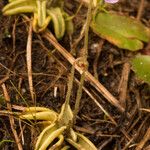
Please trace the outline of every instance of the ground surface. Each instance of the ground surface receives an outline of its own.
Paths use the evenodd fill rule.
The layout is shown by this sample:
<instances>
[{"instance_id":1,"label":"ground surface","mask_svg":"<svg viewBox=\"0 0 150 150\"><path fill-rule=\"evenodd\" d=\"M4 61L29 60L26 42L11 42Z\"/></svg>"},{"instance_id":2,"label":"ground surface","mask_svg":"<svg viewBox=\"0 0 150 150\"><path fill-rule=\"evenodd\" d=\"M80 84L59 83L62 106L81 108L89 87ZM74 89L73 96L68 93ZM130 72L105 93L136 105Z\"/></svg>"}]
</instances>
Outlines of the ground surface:
<instances>
[{"instance_id":1,"label":"ground surface","mask_svg":"<svg viewBox=\"0 0 150 150\"><path fill-rule=\"evenodd\" d=\"M78 115L77 122L74 128L78 131L85 134L97 147L98 149L107 150L123 150L127 149L132 150L140 150L136 147L141 141L145 142L142 149L150 150L150 143L149 139L145 139L145 134L150 134L150 120L149 113L144 113L139 110L140 107L149 108L150 106L150 87L149 85L138 80L128 64L128 61L136 54L125 50L120 49L103 40L97 36L90 30L89 37L89 54L88 58L89 64L89 72L98 76L99 81L117 99L124 103L126 112L125 113L121 113L104 98L101 93L96 90L87 80L81 101L80 110ZM28 23L23 20L21 16L5 17L0 14L0 84L5 83L12 105L26 106L24 99L31 107L33 104L29 90L26 59L26 44L28 33L27 29ZM43 106L51 108L58 112L60 111L60 108L64 101L67 87L67 77L70 70L70 65L67 60L44 39L39 35L34 33L32 43L32 66L34 91L36 98L36 106ZM136 17L139 12L140 0L120 0L119 3L109 7L108 9L116 11L119 13L131 16ZM74 33L71 38L73 42L69 41L68 35L65 35L63 39L59 43L69 51L74 42L79 36L81 28L85 20L87 8L83 7L81 9L74 19L75 29ZM0 121L0 141L5 140L9 140L14 141L14 137L10 125L8 116L1 116ZM31 132L31 126L23 125L25 145L24 143L23 148L25 150L33 149L34 141L36 135ZM145 0L140 19L144 24L150 27L150 0ZM79 3L72 1L66 0L66 6L65 10L72 15L78 7ZM100 103L116 122L116 126L108 119L94 101L94 98ZM7 142L1 145L0 149L7 150L17 150L16 142ZM0 109L7 109L7 107L2 88L0 88ZM72 92L71 103L72 108L74 106L78 82L74 82L74 87ZM83 44L83 39L78 44L76 50L78 56ZM15 128L19 135L20 131L19 123L17 119L15 119ZM3 8L5 0L0 1L0 10ZM87 90L94 97L93 99L87 94ZM76 79L79 79L80 75L76 72ZM57 95L54 95L54 91L57 87ZM148 47L146 43L144 47ZM17 93L21 93L22 97ZM131 114L129 117L127 113Z\"/></svg>"}]
</instances>

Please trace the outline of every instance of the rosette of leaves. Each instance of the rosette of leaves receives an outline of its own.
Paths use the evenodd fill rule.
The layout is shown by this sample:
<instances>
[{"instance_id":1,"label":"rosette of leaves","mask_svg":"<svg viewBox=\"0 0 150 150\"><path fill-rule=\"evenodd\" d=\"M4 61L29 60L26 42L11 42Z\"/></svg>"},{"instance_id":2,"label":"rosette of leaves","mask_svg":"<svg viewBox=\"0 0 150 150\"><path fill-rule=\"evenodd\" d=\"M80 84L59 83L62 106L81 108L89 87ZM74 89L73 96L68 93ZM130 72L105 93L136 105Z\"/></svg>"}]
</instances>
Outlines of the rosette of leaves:
<instances>
[{"instance_id":1,"label":"rosette of leaves","mask_svg":"<svg viewBox=\"0 0 150 150\"><path fill-rule=\"evenodd\" d=\"M14 15L24 13L29 13L33 15L33 30L36 32L41 32L45 30L51 21L52 21L55 34L55 35L58 39L63 37L64 34L66 29L66 24L65 17L67 16L65 12L59 6L55 5L51 5L49 1L45 0L9 0L9 2L2 10L3 14L6 15ZM68 19L67 23L72 21ZM68 24L72 25L74 24L70 23Z\"/></svg>"},{"instance_id":2,"label":"rosette of leaves","mask_svg":"<svg viewBox=\"0 0 150 150\"><path fill-rule=\"evenodd\" d=\"M30 107L25 109L19 116L20 119L31 121L36 121L36 125L39 125L40 129L41 127L41 132L38 137L35 147L35 150L47 150L47 148L50 150L65 150L70 149L73 147L78 150L97 150L97 149L92 142L83 135L74 131L71 127L70 129L70 123L72 122L73 118L73 113L69 105L65 105L67 104L65 102L62 106L60 114L59 114L52 110L44 107Z\"/></svg>"},{"instance_id":3,"label":"rosette of leaves","mask_svg":"<svg viewBox=\"0 0 150 150\"><path fill-rule=\"evenodd\" d=\"M35 147L35 150L48 150L46 149L53 150L65 150L74 148L78 150L97 150L97 149L91 141L81 134L74 131L73 128L73 124L75 120L76 114L77 109L74 110L74 114L72 111L69 104L72 89L74 76L75 69L73 64L71 71L71 75L70 73L68 84L68 88L65 101L61 108L61 110L59 114L58 114L54 111L46 108L40 107L31 107L27 108L24 112L19 115L20 118L23 119L30 121L36 121L36 124L41 128L41 132L38 137ZM81 91L80 90L82 86L82 81L79 87L77 96L78 98L79 94ZM77 99L76 100L76 102L80 102ZM75 109L76 107L78 105L75 105ZM83 78L84 77L80 78L83 79Z\"/></svg>"}]
</instances>

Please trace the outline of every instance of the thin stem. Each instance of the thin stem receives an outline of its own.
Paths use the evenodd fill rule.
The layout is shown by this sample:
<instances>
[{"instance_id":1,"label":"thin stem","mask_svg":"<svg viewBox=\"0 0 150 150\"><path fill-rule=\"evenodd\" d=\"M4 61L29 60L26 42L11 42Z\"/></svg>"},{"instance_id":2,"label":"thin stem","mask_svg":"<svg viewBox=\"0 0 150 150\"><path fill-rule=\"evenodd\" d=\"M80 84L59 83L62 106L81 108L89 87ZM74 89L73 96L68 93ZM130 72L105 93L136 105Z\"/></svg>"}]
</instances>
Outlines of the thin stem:
<instances>
[{"instance_id":1,"label":"thin stem","mask_svg":"<svg viewBox=\"0 0 150 150\"><path fill-rule=\"evenodd\" d=\"M73 122L75 125L76 121L76 117L79 111L80 102L82 95L82 88L84 84L85 76L85 71L84 71L81 76L81 77L78 90L77 93L76 101L75 105L74 114Z\"/></svg>"},{"instance_id":2,"label":"thin stem","mask_svg":"<svg viewBox=\"0 0 150 150\"><path fill-rule=\"evenodd\" d=\"M60 115L59 113L58 119L58 123L60 127L65 125L65 127L66 125L69 130L70 126L71 125L72 125L73 118L73 114L69 104L71 95L72 87L73 87L73 83L75 68L75 67L73 63L71 70L70 77L69 75L68 87L66 96L65 103L62 105Z\"/></svg>"},{"instance_id":3,"label":"thin stem","mask_svg":"<svg viewBox=\"0 0 150 150\"><path fill-rule=\"evenodd\" d=\"M81 61L84 61L80 63L84 63L80 65L83 66L83 73L81 75L79 88L78 88L76 100L74 112L74 118L73 123L77 122L76 121L76 117L78 113L80 104L80 102L82 95L82 88L84 84L85 77L85 73L88 67L87 56L88 58L88 37L89 29L91 18L92 2L92 0L90 0L90 3L88 9L87 16L86 25L85 32L84 45L84 49L81 57Z\"/></svg>"},{"instance_id":4,"label":"thin stem","mask_svg":"<svg viewBox=\"0 0 150 150\"><path fill-rule=\"evenodd\" d=\"M85 34L84 43L84 47L83 56L85 59L86 60L87 60L88 54L88 37L89 29L91 18L92 4L92 0L90 0L90 3L88 7L87 17L86 24Z\"/></svg>"},{"instance_id":5,"label":"thin stem","mask_svg":"<svg viewBox=\"0 0 150 150\"><path fill-rule=\"evenodd\" d=\"M73 82L75 69L74 65L72 65L70 77L69 76L68 88L66 96L65 105L66 110L68 106L70 101L71 91L73 86Z\"/></svg>"}]
</instances>

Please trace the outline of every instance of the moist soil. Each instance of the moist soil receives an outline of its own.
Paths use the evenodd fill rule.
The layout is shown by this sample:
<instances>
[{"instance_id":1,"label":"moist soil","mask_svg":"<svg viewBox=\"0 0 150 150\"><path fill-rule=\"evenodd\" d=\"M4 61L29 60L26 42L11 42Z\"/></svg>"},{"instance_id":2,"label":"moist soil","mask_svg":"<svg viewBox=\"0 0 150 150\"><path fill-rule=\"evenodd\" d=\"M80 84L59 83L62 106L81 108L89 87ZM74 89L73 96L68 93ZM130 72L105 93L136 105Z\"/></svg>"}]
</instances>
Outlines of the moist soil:
<instances>
[{"instance_id":1,"label":"moist soil","mask_svg":"<svg viewBox=\"0 0 150 150\"><path fill-rule=\"evenodd\" d=\"M141 111L140 108L150 108L150 86L136 77L129 62L136 54L142 51L132 52L126 50L120 49L99 37L90 30L89 33L89 40L88 57L89 67L88 71L93 75L98 78L98 81L118 100L123 101L122 105L125 109L124 113L119 112L117 108L110 104L107 99L103 97L102 93L96 90L92 84L87 79L85 82L82 96L79 111L74 129L83 134L91 140L99 150L140 150L139 145L142 141L143 143L142 150L150 150L150 120L149 113ZM35 102L32 100L29 87L28 78L26 58L26 51L28 32L29 20L24 20L22 16L18 15L9 17L7 16L3 16L1 11L0 16L0 98L0 110L7 110L10 103L12 107L12 111L17 111L13 108L19 106L17 107L35 106ZM44 39L41 34L33 33L32 42L32 70L34 94L36 103L36 106L41 106L49 108L59 112L61 107L65 100L67 88L68 78L71 68L71 66L66 58L65 58L53 47L51 43ZM143 8L141 12L140 11L141 0L121 0L117 4L108 6L108 10L115 11L120 14L136 18L140 13L140 21L147 26L150 27L150 0L144 0ZM23 122L20 123L18 119L14 117L14 127L16 130L20 140L24 140L22 144L24 150L32 150L35 144L38 134L37 129ZM18 150L14 137L8 115L0 114L0 149L5 150ZM80 35L81 29L85 21L86 17L87 8L83 5L80 10L73 19L74 25L74 34L69 36L67 34L58 42L70 52L76 41ZM79 4L77 1L73 1L65 0L65 11L72 15L77 11ZM80 79L80 75L77 71L75 74L75 81L73 87L70 104L73 110L74 107L78 85L76 81ZM85 40L81 39L76 46L76 51L73 53L75 58L79 57ZM103 107L116 122L115 126L94 101L94 98ZM5 85L11 101L6 100L2 86ZM0 2L0 11L8 1L2 0ZM150 51L150 43L144 46L143 50ZM53 32L50 25L49 29ZM23 132L23 136L21 136L21 131ZM147 134L149 137L145 138Z\"/></svg>"}]
</instances>

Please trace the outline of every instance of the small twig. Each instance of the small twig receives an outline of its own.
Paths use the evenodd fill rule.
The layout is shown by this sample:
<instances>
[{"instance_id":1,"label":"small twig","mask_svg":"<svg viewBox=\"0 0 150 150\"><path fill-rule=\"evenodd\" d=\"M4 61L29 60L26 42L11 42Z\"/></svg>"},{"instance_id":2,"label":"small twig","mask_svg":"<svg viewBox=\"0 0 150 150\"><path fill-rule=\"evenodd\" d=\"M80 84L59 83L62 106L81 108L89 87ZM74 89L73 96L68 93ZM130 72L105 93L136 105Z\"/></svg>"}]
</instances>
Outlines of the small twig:
<instances>
[{"instance_id":1,"label":"small twig","mask_svg":"<svg viewBox=\"0 0 150 150\"><path fill-rule=\"evenodd\" d=\"M132 137L131 140L129 140L127 144L121 149L124 150L125 150L129 148L130 144L134 142L135 138L136 137Z\"/></svg>"},{"instance_id":2,"label":"small twig","mask_svg":"<svg viewBox=\"0 0 150 150\"><path fill-rule=\"evenodd\" d=\"M96 49L96 53L93 65L94 76L97 80L98 78L97 67L99 58L100 56L101 50L102 52L102 47L104 43L104 40L100 40L96 48L94 49Z\"/></svg>"},{"instance_id":3,"label":"small twig","mask_svg":"<svg viewBox=\"0 0 150 150\"><path fill-rule=\"evenodd\" d=\"M128 79L130 71L130 65L127 61L123 66L122 74L119 86L119 88L118 88L120 93L119 96L119 100L121 104L125 109L126 107L126 97L127 93Z\"/></svg>"},{"instance_id":4,"label":"small twig","mask_svg":"<svg viewBox=\"0 0 150 150\"><path fill-rule=\"evenodd\" d=\"M140 93L138 89L133 89L134 91L137 104L138 109L140 109L142 106L141 98ZM140 112L139 111L139 113L140 113Z\"/></svg>"},{"instance_id":5,"label":"small twig","mask_svg":"<svg viewBox=\"0 0 150 150\"><path fill-rule=\"evenodd\" d=\"M9 115L9 117L11 129L13 133L16 143L18 147L18 150L23 150L22 145L21 145L19 137L15 128L15 124L14 119L12 115ZM10 98L7 91L5 84L1 84L3 85L1 86L3 90L4 96L7 103L7 107L10 112L12 112L12 110L10 102Z\"/></svg>"},{"instance_id":6,"label":"small twig","mask_svg":"<svg viewBox=\"0 0 150 150\"><path fill-rule=\"evenodd\" d=\"M27 42L26 53L27 68L28 74L28 80L30 92L33 103L35 104L34 92L32 91L34 91L33 88L32 72L32 22L30 22L28 36Z\"/></svg>"},{"instance_id":7,"label":"small twig","mask_svg":"<svg viewBox=\"0 0 150 150\"><path fill-rule=\"evenodd\" d=\"M15 75L15 72L14 72L10 69L6 67L6 66L1 63L0 62L0 66L1 66L7 70L8 71L7 74L8 76L10 72L11 73Z\"/></svg>"},{"instance_id":8,"label":"small twig","mask_svg":"<svg viewBox=\"0 0 150 150\"><path fill-rule=\"evenodd\" d=\"M125 146L125 147L121 149L124 150L129 149L127 148L134 146L132 145L136 145L134 143L139 136L140 134L140 132L143 128L144 124L148 121L149 117L150 116L146 116L143 121L138 128L135 135L134 133L132 137ZM127 131L127 133L130 133L134 127L138 124L141 118L138 118L135 123L134 121L133 124ZM122 138L121 142L124 143L123 139Z\"/></svg>"},{"instance_id":9,"label":"small twig","mask_svg":"<svg viewBox=\"0 0 150 150\"><path fill-rule=\"evenodd\" d=\"M16 44L15 46L16 40L16 34L15 36L16 28L16 24L18 20L18 19L15 18L15 21L13 25L12 35L13 39L12 37L13 45L13 49L12 53L14 53L16 48Z\"/></svg>"},{"instance_id":10,"label":"small twig","mask_svg":"<svg viewBox=\"0 0 150 150\"><path fill-rule=\"evenodd\" d=\"M142 108L139 109L142 111L149 112L150 114L150 109Z\"/></svg>"},{"instance_id":11,"label":"small twig","mask_svg":"<svg viewBox=\"0 0 150 150\"><path fill-rule=\"evenodd\" d=\"M0 80L0 85L4 83L5 81L9 79L9 76L5 76L4 78Z\"/></svg>"},{"instance_id":12,"label":"small twig","mask_svg":"<svg viewBox=\"0 0 150 150\"><path fill-rule=\"evenodd\" d=\"M19 118L19 126L21 131L19 137L21 137L22 141L23 146L25 143L23 131L25 129L23 129L21 124L21 120ZM24 125L24 127L25 127L25 126Z\"/></svg>"},{"instance_id":13,"label":"small twig","mask_svg":"<svg viewBox=\"0 0 150 150\"><path fill-rule=\"evenodd\" d=\"M143 13L145 0L141 0L141 2L140 2L138 11L136 19L139 20L141 19L139 18L141 18Z\"/></svg>"},{"instance_id":14,"label":"small twig","mask_svg":"<svg viewBox=\"0 0 150 150\"><path fill-rule=\"evenodd\" d=\"M102 150L107 144L111 142L113 138L111 137L103 143L98 149L98 150Z\"/></svg>"},{"instance_id":15,"label":"small twig","mask_svg":"<svg viewBox=\"0 0 150 150\"><path fill-rule=\"evenodd\" d=\"M140 142L140 144L139 142L135 150L142 150L145 144L150 138L150 127L149 127L146 132L144 136Z\"/></svg>"},{"instance_id":16,"label":"small twig","mask_svg":"<svg viewBox=\"0 0 150 150\"><path fill-rule=\"evenodd\" d=\"M150 145L149 145L143 150L150 150Z\"/></svg>"}]
</instances>

